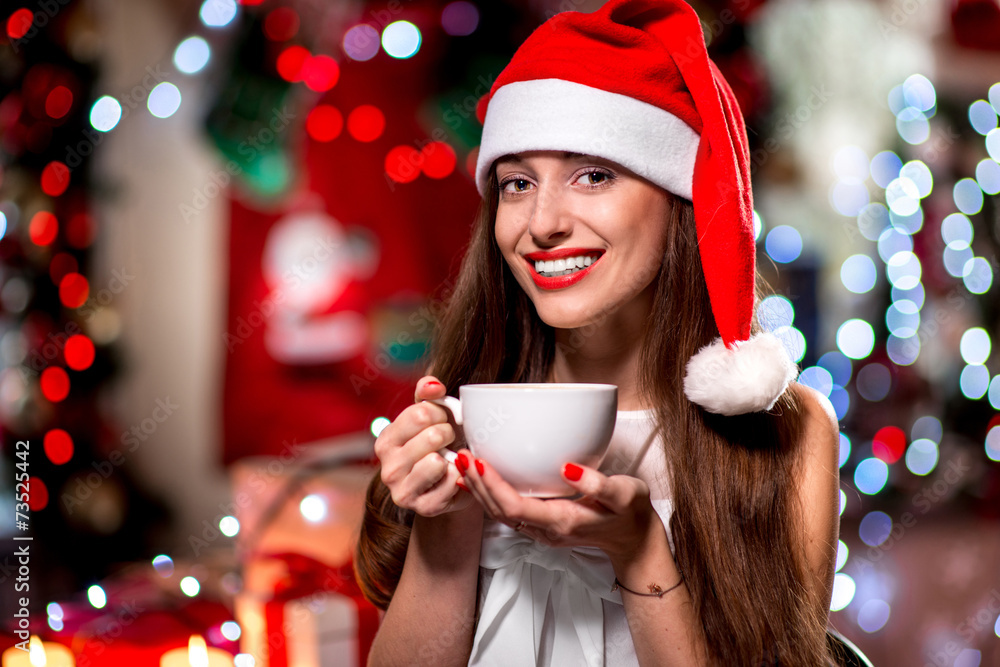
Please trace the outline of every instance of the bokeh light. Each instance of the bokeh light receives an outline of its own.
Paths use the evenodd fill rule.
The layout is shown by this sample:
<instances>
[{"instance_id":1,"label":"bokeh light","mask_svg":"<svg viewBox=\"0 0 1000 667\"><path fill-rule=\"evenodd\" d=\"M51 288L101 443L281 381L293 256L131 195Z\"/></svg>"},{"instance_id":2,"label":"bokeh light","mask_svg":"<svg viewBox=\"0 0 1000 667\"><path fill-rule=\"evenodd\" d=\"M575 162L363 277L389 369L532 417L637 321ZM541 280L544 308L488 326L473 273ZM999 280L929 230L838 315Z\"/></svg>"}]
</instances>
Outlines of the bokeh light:
<instances>
[{"instance_id":1,"label":"bokeh light","mask_svg":"<svg viewBox=\"0 0 1000 667\"><path fill-rule=\"evenodd\" d=\"M990 377L988 369L984 366L980 365L966 365L963 369L960 375L959 382L960 390L965 397L971 400L979 400L987 393L990 383Z\"/></svg>"},{"instance_id":2,"label":"bokeh light","mask_svg":"<svg viewBox=\"0 0 1000 667\"><path fill-rule=\"evenodd\" d=\"M453 173L457 162L456 153L448 143L439 141L430 141L421 150L421 169L426 176L435 179L443 179Z\"/></svg>"},{"instance_id":3,"label":"bokeh light","mask_svg":"<svg viewBox=\"0 0 1000 667\"><path fill-rule=\"evenodd\" d=\"M87 369L91 366L95 358L96 351L93 343L90 338L83 334L75 334L67 339L64 348L64 356L67 366L73 370L80 371Z\"/></svg>"},{"instance_id":4,"label":"bokeh light","mask_svg":"<svg viewBox=\"0 0 1000 667\"><path fill-rule=\"evenodd\" d=\"M878 458L866 458L859 462L855 468L854 479L855 487L860 491L868 495L873 495L878 493L884 488L888 478L888 467L886 463Z\"/></svg>"},{"instance_id":5,"label":"bokeh light","mask_svg":"<svg viewBox=\"0 0 1000 667\"><path fill-rule=\"evenodd\" d=\"M900 251L891 256L887 264L887 277L892 285L899 288L905 290L914 288L920 281L922 271L919 259L912 251Z\"/></svg>"},{"instance_id":6,"label":"bokeh light","mask_svg":"<svg viewBox=\"0 0 1000 667\"><path fill-rule=\"evenodd\" d=\"M292 45L282 50L277 57L275 65L277 72L285 81L292 82L301 81L305 63L312 56L306 48L299 45Z\"/></svg>"},{"instance_id":7,"label":"bokeh light","mask_svg":"<svg viewBox=\"0 0 1000 667\"><path fill-rule=\"evenodd\" d=\"M833 208L842 215L849 217L856 217L870 202L869 193L864 184L855 180L840 180L832 186L830 192L830 201Z\"/></svg>"},{"instance_id":8,"label":"bokeh light","mask_svg":"<svg viewBox=\"0 0 1000 667\"><path fill-rule=\"evenodd\" d=\"M152 559L152 564L158 575L164 578L170 577L174 571L174 562L168 555L160 554Z\"/></svg>"},{"instance_id":9,"label":"bokeh light","mask_svg":"<svg viewBox=\"0 0 1000 667\"><path fill-rule=\"evenodd\" d=\"M32 218L29 224L29 236L34 244L41 246L46 246L51 244L56 238L58 231L58 222L55 216L51 212L42 210L36 213Z\"/></svg>"},{"instance_id":10,"label":"bokeh light","mask_svg":"<svg viewBox=\"0 0 1000 667\"><path fill-rule=\"evenodd\" d=\"M371 105L360 105L349 113L347 123L348 131L353 138L362 142L371 142L381 136L385 128L386 122L385 117L381 110Z\"/></svg>"},{"instance_id":11,"label":"bokeh light","mask_svg":"<svg viewBox=\"0 0 1000 667\"><path fill-rule=\"evenodd\" d=\"M888 603L880 599L874 598L866 601L862 606L858 614L858 626L867 633L874 633L883 628L888 621L890 614L890 607Z\"/></svg>"},{"instance_id":12,"label":"bokeh light","mask_svg":"<svg viewBox=\"0 0 1000 667\"><path fill-rule=\"evenodd\" d=\"M980 327L975 327L969 329L963 333L960 343L960 352L964 361L968 364L984 364L989 357L991 352L991 341L989 333L984 329Z\"/></svg>"},{"instance_id":13,"label":"bokeh light","mask_svg":"<svg viewBox=\"0 0 1000 667\"><path fill-rule=\"evenodd\" d=\"M235 0L205 0L200 9L199 15L203 23L208 27L219 28L229 25L237 15L237 5Z\"/></svg>"},{"instance_id":14,"label":"bokeh light","mask_svg":"<svg viewBox=\"0 0 1000 667\"><path fill-rule=\"evenodd\" d=\"M976 170L976 181L981 189L987 194L994 195L1000 193L1000 163L986 157L978 163Z\"/></svg>"},{"instance_id":15,"label":"bokeh light","mask_svg":"<svg viewBox=\"0 0 1000 667\"><path fill-rule=\"evenodd\" d=\"M941 224L941 237L946 244L958 241L967 244L971 244L973 237L973 227L970 220L963 214L959 213L952 213L944 218Z\"/></svg>"},{"instance_id":16,"label":"bokeh light","mask_svg":"<svg viewBox=\"0 0 1000 667\"><path fill-rule=\"evenodd\" d=\"M892 525L892 520L889 515L881 511L873 511L866 514L862 519L859 525L859 535L863 542L869 546L876 547L884 543L891 533Z\"/></svg>"},{"instance_id":17,"label":"bokeh light","mask_svg":"<svg viewBox=\"0 0 1000 667\"><path fill-rule=\"evenodd\" d=\"M53 119L62 119L70 110L73 103L73 93L65 86L60 85L53 88L46 97L45 106L46 113Z\"/></svg>"},{"instance_id":18,"label":"bokeh light","mask_svg":"<svg viewBox=\"0 0 1000 667\"><path fill-rule=\"evenodd\" d=\"M993 280L993 270L989 262L984 257L975 257L967 261L963 269L963 282L967 290L974 294L984 294L991 288Z\"/></svg>"},{"instance_id":19,"label":"bokeh light","mask_svg":"<svg viewBox=\"0 0 1000 667\"><path fill-rule=\"evenodd\" d=\"M239 533L240 527L239 521L233 516L223 516L219 522L219 528L223 535L230 537L234 537Z\"/></svg>"},{"instance_id":20,"label":"bokeh light","mask_svg":"<svg viewBox=\"0 0 1000 667\"><path fill-rule=\"evenodd\" d=\"M373 436L377 438L381 433L391 422L387 417L377 417L370 423L370 431Z\"/></svg>"},{"instance_id":21,"label":"bokeh light","mask_svg":"<svg viewBox=\"0 0 1000 667\"><path fill-rule=\"evenodd\" d=\"M306 130L310 137L319 142L328 142L338 137L343 129L344 123L343 115L337 108L326 104L317 104L309 113L306 119Z\"/></svg>"},{"instance_id":22,"label":"bokeh light","mask_svg":"<svg viewBox=\"0 0 1000 667\"><path fill-rule=\"evenodd\" d=\"M59 367L53 366L45 369L41 372L39 381L41 390L46 399L52 403L56 403L63 400L67 397L70 390L70 381L68 375L65 370Z\"/></svg>"},{"instance_id":23,"label":"bokeh light","mask_svg":"<svg viewBox=\"0 0 1000 667\"><path fill-rule=\"evenodd\" d=\"M72 458L74 450L74 443L69 433L62 429L54 428L47 432L44 437L43 443L43 447L47 457L53 464L58 465L64 464Z\"/></svg>"},{"instance_id":24,"label":"bokeh light","mask_svg":"<svg viewBox=\"0 0 1000 667\"><path fill-rule=\"evenodd\" d=\"M883 400L889 393L892 380L890 372L884 365L877 363L869 363L858 371L856 379L856 386L860 395L868 401L875 402Z\"/></svg>"},{"instance_id":25,"label":"bokeh light","mask_svg":"<svg viewBox=\"0 0 1000 667\"><path fill-rule=\"evenodd\" d=\"M326 518L328 510L326 500L321 496L317 494L308 494L300 502L300 511L303 517L308 521L313 523L317 523L322 521Z\"/></svg>"},{"instance_id":26,"label":"bokeh light","mask_svg":"<svg viewBox=\"0 0 1000 667\"><path fill-rule=\"evenodd\" d=\"M942 261L949 274L959 279L965 275L966 267L972 268L971 261L974 257L972 250L965 241L954 241L946 245L942 255Z\"/></svg>"},{"instance_id":27,"label":"bokeh light","mask_svg":"<svg viewBox=\"0 0 1000 667\"><path fill-rule=\"evenodd\" d=\"M331 57L327 55L310 56L303 64L301 71L302 79L307 88L316 92L325 92L334 87L339 80L340 70L338 63Z\"/></svg>"},{"instance_id":28,"label":"bokeh light","mask_svg":"<svg viewBox=\"0 0 1000 667\"><path fill-rule=\"evenodd\" d=\"M89 119L92 126L95 129L102 132L107 132L116 127L122 116L122 109L120 104L115 98L106 95L99 98L92 106Z\"/></svg>"},{"instance_id":29,"label":"bokeh light","mask_svg":"<svg viewBox=\"0 0 1000 667\"><path fill-rule=\"evenodd\" d=\"M779 263L791 263L799 257L803 248L802 238L798 230L793 227L785 225L781 225L771 229L768 233L765 240L765 249L768 255L775 261Z\"/></svg>"},{"instance_id":30,"label":"bokeh light","mask_svg":"<svg viewBox=\"0 0 1000 667\"><path fill-rule=\"evenodd\" d=\"M912 301L902 299L892 303L886 313L886 325L891 334L900 338L908 338L916 335L920 324L919 308Z\"/></svg>"},{"instance_id":31,"label":"bokeh light","mask_svg":"<svg viewBox=\"0 0 1000 667\"><path fill-rule=\"evenodd\" d=\"M905 366L913 364L919 356L921 345L919 338L915 335L906 338L902 338L895 335L890 335L886 342L886 353L890 360L895 364L901 366Z\"/></svg>"},{"instance_id":32,"label":"bokeh light","mask_svg":"<svg viewBox=\"0 0 1000 667\"><path fill-rule=\"evenodd\" d=\"M382 47L389 56L399 59L406 59L415 55L419 50L421 43L421 34L417 26L408 21L401 20L388 24L382 32L381 41Z\"/></svg>"},{"instance_id":33,"label":"bokeh light","mask_svg":"<svg viewBox=\"0 0 1000 667\"><path fill-rule=\"evenodd\" d=\"M266 37L271 40L277 42L287 41L295 36L298 32L300 25L300 20L296 11L290 7L278 7L268 12L265 18L263 27ZM376 36L376 45L377 43L377 32L369 26Z\"/></svg>"},{"instance_id":34,"label":"bokeh light","mask_svg":"<svg viewBox=\"0 0 1000 667\"><path fill-rule=\"evenodd\" d=\"M843 323L838 329L836 337L838 347L843 354L852 359L863 359L870 355L874 346L874 332L872 327L867 321L860 319L852 319Z\"/></svg>"},{"instance_id":35,"label":"bokeh light","mask_svg":"<svg viewBox=\"0 0 1000 667\"><path fill-rule=\"evenodd\" d=\"M242 633L239 625L233 621L226 621L221 624L220 631L224 638L230 641L236 641L240 639Z\"/></svg>"},{"instance_id":36,"label":"bokeh light","mask_svg":"<svg viewBox=\"0 0 1000 667\"><path fill-rule=\"evenodd\" d=\"M187 597L196 597L200 591L200 582L194 576L186 576L181 579L179 586L181 590Z\"/></svg>"},{"instance_id":37,"label":"bokeh light","mask_svg":"<svg viewBox=\"0 0 1000 667\"><path fill-rule=\"evenodd\" d=\"M874 456L888 464L894 463L902 457L906 448L906 435L904 431L898 427L894 426L887 426L878 430L873 438L872 449Z\"/></svg>"},{"instance_id":38,"label":"bokeh light","mask_svg":"<svg viewBox=\"0 0 1000 667\"><path fill-rule=\"evenodd\" d=\"M378 54L380 46L380 35L375 28L367 24L359 24L348 30L345 34L342 43L343 50L351 59L361 62L367 61Z\"/></svg>"},{"instance_id":39,"label":"bokeh light","mask_svg":"<svg viewBox=\"0 0 1000 667\"><path fill-rule=\"evenodd\" d=\"M913 249L913 241L910 236L890 226L879 235L877 245L879 256L887 264L891 257L900 252L911 252Z\"/></svg>"},{"instance_id":40,"label":"bokeh light","mask_svg":"<svg viewBox=\"0 0 1000 667\"><path fill-rule=\"evenodd\" d=\"M911 107L906 107L897 115L896 124L897 131L899 135L903 140L912 145L919 145L928 139L930 134L930 128L929 123L925 115L918 109Z\"/></svg>"},{"instance_id":41,"label":"bokeh light","mask_svg":"<svg viewBox=\"0 0 1000 667\"><path fill-rule=\"evenodd\" d=\"M826 353L819 358L817 365L829 371L834 383L841 386L846 386L850 380L853 366L851 360L839 351L832 351Z\"/></svg>"},{"instance_id":42,"label":"bokeh light","mask_svg":"<svg viewBox=\"0 0 1000 667\"><path fill-rule=\"evenodd\" d=\"M791 326L794 321L795 312L792 303L786 297L778 295L771 295L761 300L757 308L757 316L760 326L766 331L774 331L783 327Z\"/></svg>"},{"instance_id":43,"label":"bokeh light","mask_svg":"<svg viewBox=\"0 0 1000 667\"><path fill-rule=\"evenodd\" d=\"M88 588L87 593L88 600L93 607L100 609L106 605L107 601L107 597L105 592L101 586L95 584Z\"/></svg>"},{"instance_id":44,"label":"bokeh light","mask_svg":"<svg viewBox=\"0 0 1000 667\"><path fill-rule=\"evenodd\" d=\"M969 105L968 116L971 125L976 132L984 136L994 129L998 127L998 117L996 112L988 102L984 100L978 100Z\"/></svg>"},{"instance_id":45,"label":"bokeh light","mask_svg":"<svg viewBox=\"0 0 1000 667\"><path fill-rule=\"evenodd\" d=\"M920 439L929 439L935 442L940 442L943 434L943 428L941 422L938 418L931 415L925 415L915 420L911 427L910 434L911 439L915 440Z\"/></svg>"},{"instance_id":46,"label":"bokeh light","mask_svg":"<svg viewBox=\"0 0 1000 667\"><path fill-rule=\"evenodd\" d=\"M853 599L855 594L856 586L854 579L849 575L839 571L835 576L834 581L833 592L830 605L830 611L839 611L847 607Z\"/></svg>"},{"instance_id":47,"label":"bokeh light","mask_svg":"<svg viewBox=\"0 0 1000 667\"><path fill-rule=\"evenodd\" d=\"M147 107L151 114L158 118L167 118L171 116L179 109L181 102L181 94L177 86L169 82L161 82L154 87L150 93L147 102Z\"/></svg>"},{"instance_id":48,"label":"bokeh light","mask_svg":"<svg viewBox=\"0 0 1000 667\"><path fill-rule=\"evenodd\" d=\"M892 151L882 151L873 157L870 164L870 173L873 181L882 188L886 188L892 180L898 177L902 166L902 162L898 156Z\"/></svg>"},{"instance_id":49,"label":"bokeh light","mask_svg":"<svg viewBox=\"0 0 1000 667\"><path fill-rule=\"evenodd\" d=\"M905 457L905 462L907 469L915 475L924 476L933 471L937 464L939 457L939 449L938 445L935 441L925 438L921 438L913 441L907 449Z\"/></svg>"},{"instance_id":50,"label":"bokeh light","mask_svg":"<svg viewBox=\"0 0 1000 667\"><path fill-rule=\"evenodd\" d=\"M804 358L807 347L807 342L803 333L797 328L792 326L778 328L772 332L781 341L792 360L796 363L800 362Z\"/></svg>"},{"instance_id":51,"label":"bokeh light","mask_svg":"<svg viewBox=\"0 0 1000 667\"><path fill-rule=\"evenodd\" d=\"M838 540L838 543L835 572L843 568L847 561L849 556L849 548L842 540Z\"/></svg>"},{"instance_id":52,"label":"bokeh light","mask_svg":"<svg viewBox=\"0 0 1000 667\"><path fill-rule=\"evenodd\" d=\"M57 161L50 161L44 168L41 175L41 184L43 192L52 197L56 197L64 193L70 182L70 170L64 163Z\"/></svg>"},{"instance_id":53,"label":"bokeh light","mask_svg":"<svg viewBox=\"0 0 1000 667\"><path fill-rule=\"evenodd\" d=\"M420 170L418 166L420 162L420 153L411 145L401 145L393 148L389 151L385 159L385 171L387 176L397 183L406 183L411 182L419 176Z\"/></svg>"},{"instance_id":54,"label":"bokeh light","mask_svg":"<svg viewBox=\"0 0 1000 667\"><path fill-rule=\"evenodd\" d=\"M8 37L12 40L19 40L29 31L33 23L34 15L30 9L24 8L20 8L13 12L8 18L6 25L6 30Z\"/></svg>"},{"instance_id":55,"label":"bokeh light","mask_svg":"<svg viewBox=\"0 0 1000 667\"><path fill-rule=\"evenodd\" d=\"M999 162L1000 162L1000 128L989 131L985 141L987 152L991 158Z\"/></svg>"},{"instance_id":56,"label":"bokeh light","mask_svg":"<svg viewBox=\"0 0 1000 667\"><path fill-rule=\"evenodd\" d=\"M987 455L991 460L1000 462L1000 425L992 427L988 432L985 441L985 450Z\"/></svg>"},{"instance_id":57,"label":"bokeh light","mask_svg":"<svg viewBox=\"0 0 1000 667\"><path fill-rule=\"evenodd\" d=\"M988 391L988 399L992 407L996 410L1000 410L1000 374L994 377L990 383Z\"/></svg>"},{"instance_id":58,"label":"bokeh light","mask_svg":"<svg viewBox=\"0 0 1000 667\"><path fill-rule=\"evenodd\" d=\"M839 435L839 443L838 466L842 468L847 462L849 460L852 448L850 438L842 432Z\"/></svg>"},{"instance_id":59,"label":"bokeh light","mask_svg":"<svg viewBox=\"0 0 1000 667\"><path fill-rule=\"evenodd\" d=\"M859 230L864 237L870 241L878 241L881 235L891 224L889 212L886 205L876 202L864 207L858 216L857 222Z\"/></svg>"},{"instance_id":60,"label":"bokeh light","mask_svg":"<svg viewBox=\"0 0 1000 667\"><path fill-rule=\"evenodd\" d=\"M470 2L459 1L449 3L443 10L441 16L441 25L446 33L453 36L466 36L472 34L478 26L480 17L477 7Z\"/></svg>"},{"instance_id":61,"label":"bokeh light","mask_svg":"<svg viewBox=\"0 0 1000 667\"><path fill-rule=\"evenodd\" d=\"M828 397L832 391L833 387L833 380L829 371L824 368L816 366L812 366L803 370L798 377L797 382L810 387L818 391Z\"/></svg>"},{"instance_id":62,"label":"bokeh light","mask_svg":"<svg viewBox=\"0 0 1000 667\"><path fill-rule=\"evenodd\" d=\"M840 275L843 285L850 291L857 294L867 293L875 286L877 279L877 271L873 260L866 255L856 254L846 259L842 265Z\"/></svg>"},{"instance_id":63,"label":"bokeh light","mask_svg":"<svg viewBox=\"0 0 1000 667\"><path fill-rule=\"evenodd\" d=\"M173 61L178 70L187 74L194 74L202 70L210 61L211 50L206 40L199 36L191 36L181 42L174 51Z\"/></svg>"},{"instance_id":64,"label":"bokeh light","mask_svg":"<svg viewBox=\"0 0 1000 667\"><path fill-rule=\"evenodd\" d=\"M59 294L61 303L68 308L78 308L86 302L89 295L89 283L84 275L74 272L64 275L59 284Z\"/></svg>"},{"instance_id":65,"label":"bokeh light","mask_svg":"<svg viewBox=\"0 0 1000 667\"><path fill-rule=\"evenodd\" d=\"M963 178L954 184L953 193L953 197L956 207L963 213L967 215L972 215L978 213L982 208L984 202L983 193L975 179L969 178Z\"/></svg>"}]
</instances>

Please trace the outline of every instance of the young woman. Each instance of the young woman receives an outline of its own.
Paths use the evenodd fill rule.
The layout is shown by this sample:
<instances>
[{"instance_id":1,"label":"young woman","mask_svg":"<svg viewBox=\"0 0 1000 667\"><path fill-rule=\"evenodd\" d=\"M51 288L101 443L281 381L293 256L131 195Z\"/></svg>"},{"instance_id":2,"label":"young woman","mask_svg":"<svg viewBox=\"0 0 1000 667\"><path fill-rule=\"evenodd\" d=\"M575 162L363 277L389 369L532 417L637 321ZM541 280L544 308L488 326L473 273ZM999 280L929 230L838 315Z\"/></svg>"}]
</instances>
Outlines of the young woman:
<instances>
[{"instance_id":1,"label":"young woman","mask_svg":"<svg viewBox=\"0 0 1000 667\"><path fill-rule=\"evenodd\" d=\"M752 314L756 296L749 163L745 129L731 90L707 56L697 15L680 0L613 0L592 15L566 11L545 23L519 49L490 91L475 179L484 200L455 289L436 333L429 374L417 383L414 400L376 440L381 470L372 482L356 560L359 578L368 596L386 612L369 661L375 665L826 665L832 661L825 634L833 580L839 520L838 424L823 396L791 381L797 371L774 336L760 332ZM521 498L486 461L472 459L443 408L423 400L456 393L461 384L488 382L598 382L619 386L619 413L612 445L599 471L567 460L563 476L580 494L572 499ZM454 466L436 452L449 444L460 451Z\"/></svg>"}]
</instances>

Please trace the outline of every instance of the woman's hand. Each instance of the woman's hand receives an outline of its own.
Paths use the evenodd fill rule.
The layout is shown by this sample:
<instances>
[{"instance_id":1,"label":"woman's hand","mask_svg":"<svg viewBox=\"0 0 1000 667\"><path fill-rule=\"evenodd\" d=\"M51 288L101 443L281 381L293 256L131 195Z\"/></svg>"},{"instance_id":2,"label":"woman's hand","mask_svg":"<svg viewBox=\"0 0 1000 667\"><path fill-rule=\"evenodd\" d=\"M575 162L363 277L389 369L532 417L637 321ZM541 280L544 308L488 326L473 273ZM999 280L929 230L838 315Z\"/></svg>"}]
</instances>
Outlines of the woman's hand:
<instances>
[{"instance_id":1,"label":"woman's hand","mask_svg":"<svg viewBox=\"0 0 1000 667\"><path fill-rule=\"evenodd\" d=\"M607 476L591 468L569 463L563 469L563 479L583 496L576 499L546 499L523 497L492 468L484 461L474 459L468 450L461 450L456 463L464 473L465 482L471 493L493 519L520 530L524 534L550 546L596 546L606 552L616 568L640 554L652 538L666 538L662 523L651 505L648 485L640 479L625 475Z\"/></svg>"},{"instance_id":2,"label":"woman's hand","mask_svg":"<svg viewBox=\"0 0 1000 667\"><path fill-rule=\"evenodd\" d=\"M425 376L416 383L415 404L404 409L391 424L384 428L375 442L375 452L381 464L381 480L389 488L394 503L400 507L412 510L422 516L431 517L469 507L473 501L472 497L459 486L461 476L456 467L448 463L437 451L455 441L455 429L448 423L446 409L424 400L446 396L446 388L432 376Z\"/></svg>"}]
</instances>

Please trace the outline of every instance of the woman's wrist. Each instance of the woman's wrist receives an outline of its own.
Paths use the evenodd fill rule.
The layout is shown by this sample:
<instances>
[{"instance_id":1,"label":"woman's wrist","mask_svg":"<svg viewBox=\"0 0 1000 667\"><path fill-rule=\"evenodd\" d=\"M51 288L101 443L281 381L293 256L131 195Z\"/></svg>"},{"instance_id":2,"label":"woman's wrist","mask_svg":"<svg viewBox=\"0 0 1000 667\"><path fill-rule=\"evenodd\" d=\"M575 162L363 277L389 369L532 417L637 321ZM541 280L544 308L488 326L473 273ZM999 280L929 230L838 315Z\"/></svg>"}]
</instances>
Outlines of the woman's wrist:
<instances>
[{"instance_id":1,"label":"woman's wrist","mask_svg":"<svg viewBox=\"0 0 1000 667\"><path fill-rule=\"evenodd\" d=\"M651 511L648 524L639 540L633 548L608 554L620 588L633 591L652 592L667 590L677 584L681 577L670 549L665 527L655 511Z\"/></svg>"},{"instance_id":2,"label":"woman's wrist","mask_svg":"<svg viewBox=\"0 0 1000 667\"><path fill-rule=\"evenodd\" d=\"M483 521L482 509L476 504L467 508L453 512L449 512L433 517L415 516L411 540L415 540L423 553L434 558L437 562L452 563L464 561L471 556L475 556L477 563L481 545Z\"/></svg>"}]
</instances>

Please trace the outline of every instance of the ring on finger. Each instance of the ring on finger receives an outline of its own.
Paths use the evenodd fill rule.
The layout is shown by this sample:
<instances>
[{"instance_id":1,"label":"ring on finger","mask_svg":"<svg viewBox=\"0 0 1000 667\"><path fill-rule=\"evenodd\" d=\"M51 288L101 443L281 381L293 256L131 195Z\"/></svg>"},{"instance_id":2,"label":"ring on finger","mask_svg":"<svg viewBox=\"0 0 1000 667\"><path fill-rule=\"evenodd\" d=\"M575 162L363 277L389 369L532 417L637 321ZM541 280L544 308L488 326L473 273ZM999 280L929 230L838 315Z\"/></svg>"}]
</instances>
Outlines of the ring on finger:
<instances>
[{"instance_id":1,"label":"ring on finger","mask_svg":"<svg viewBox=\"0 0 1000 667\"><path fill-rule=\"evenodd\" d=\"M526 526L526 522L522 520L517 523L513 528L514 531L519 532L523 530Z\"/></svg>"}]
</instances>

